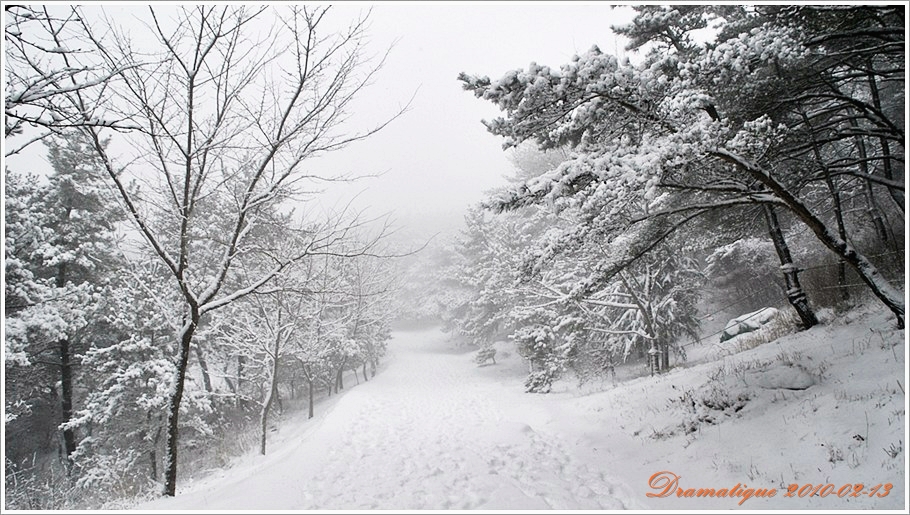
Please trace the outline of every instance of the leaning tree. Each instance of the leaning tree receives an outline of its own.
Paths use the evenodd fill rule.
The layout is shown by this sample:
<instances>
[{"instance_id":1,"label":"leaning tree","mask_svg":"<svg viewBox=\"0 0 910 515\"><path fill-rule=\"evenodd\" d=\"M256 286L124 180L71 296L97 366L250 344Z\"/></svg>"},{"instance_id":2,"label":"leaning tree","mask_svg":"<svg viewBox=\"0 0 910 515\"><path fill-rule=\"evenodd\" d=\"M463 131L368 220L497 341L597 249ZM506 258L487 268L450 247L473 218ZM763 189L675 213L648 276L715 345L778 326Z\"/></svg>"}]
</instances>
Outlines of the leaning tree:
<instances>
[{"instance_id":1,"label":"leaning tree","mask_svg":"<svg viewBox=\"0 0 910 515\"><path fill-rule=\"evenodd\" d=\"M504 115L485 123L491 133L505 137L506 148L531 140L543 149L566 147L574 151L556 169L525 181L492 203L501 210L545 202L579 204L592 215L585 231L574 231L577 237L588 238L595 229L606 245L622 239L624 244L615 246L615 266L605 272L614 276L698 217L746 205L762 206L773 229L776 208L787 211L848 266L893 313L900 328L904 323L904 297L818 208L818 191L837 189L841 183L827 181L832 175L853 176L885 188L892 198L902 199L904 185L893 173L894 162L903 162L902 102L904 49L903 10L885 6L809 6L733 8L647 6L639 9L635 27L625 30L634 47L650 42L654 48L638 65L603 53L595 47L557 70L533 63L525 70L511 71L499 79L461 74L464 88L500 107ZM689 33L716 21L716 39L700 44ZM791 302L802 300L798 285L787 279ZM881 99L885 86L902 96ZM782 270L795 278L795 267L789 264Z\"/></svg>"}]
</instances>

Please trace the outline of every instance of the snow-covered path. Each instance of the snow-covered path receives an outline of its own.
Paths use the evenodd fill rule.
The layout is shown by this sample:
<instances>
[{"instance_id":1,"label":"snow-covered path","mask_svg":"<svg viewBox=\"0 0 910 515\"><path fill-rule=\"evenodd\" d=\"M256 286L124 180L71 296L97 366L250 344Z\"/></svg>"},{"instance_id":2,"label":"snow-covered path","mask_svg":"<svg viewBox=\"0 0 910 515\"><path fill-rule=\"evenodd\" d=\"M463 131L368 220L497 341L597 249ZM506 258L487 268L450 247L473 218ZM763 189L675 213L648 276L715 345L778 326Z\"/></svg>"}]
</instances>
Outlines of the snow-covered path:
<instances>
[{"instance_id":1,"label":"snow-covered path","mask_svg":"<svg viewBox=\"0 0 910 515\"><path fill-rule=\"evenodd\" d=\"M571 448L556 434L545 433L534 424L551 416L534 397L520 392L521 379L498 367L477 368L466 354L454 354L439 331L399 332L391 342L387 368L372 380L348 390L324 416L301 426L291 441L273 446L268 456L256 458L216 477L193 484L174 499L163 499L144 505L142 509L397 509L618 509L639 507L630 488L586 464L576 454L587 450ZM284 427L284 433L298 430Z\"/></svg>"}]
</instances>

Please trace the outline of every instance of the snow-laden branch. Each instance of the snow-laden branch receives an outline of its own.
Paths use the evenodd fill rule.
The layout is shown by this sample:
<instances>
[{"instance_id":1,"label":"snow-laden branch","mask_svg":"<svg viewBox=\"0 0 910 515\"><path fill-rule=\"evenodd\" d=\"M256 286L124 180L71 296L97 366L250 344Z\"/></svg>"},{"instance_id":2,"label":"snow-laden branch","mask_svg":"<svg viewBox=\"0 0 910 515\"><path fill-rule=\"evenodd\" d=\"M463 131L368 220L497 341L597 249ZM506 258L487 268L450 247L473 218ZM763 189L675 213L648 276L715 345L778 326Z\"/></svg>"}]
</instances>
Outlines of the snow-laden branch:
<instances>
[{"instance_id":1,"label":"snow-laden branch","mask_svg":"<svg viewBox=\"0 0 910 515\"><path fill-rule=\"evenodd\" d=\"M588 330L604 334L615 335L634 335L646 340L654 340L655 337L647 334L639 330L621 330L603 329L605 328L590 326L592 327L587 327Z\"/></svg>"},{"instance_id":2,"label":"snow-laden branch","mask_svg":"<svg viewBox=\"0 0 910 515\"><path fill-rule=\"evenodd\" d=\"M712 202L687 205L655 211L634 217L629 220L633 223L640 222L655 217L691 211L695 210L702 211L706 211L741 205L770 204L784 205L783 201L773 195L766 193L754 193L745 198L724 200Z\"/></svg>"},{"instance_id":3,"label":"snow-laden branch","mask_svg":"<svg viewBox=\"0 0 910 515\"><path fill-rule=\"evenodd\" d=\"M723 148L713 148L708 153L747 172L779 197L794 214L815 234L819 241L852 266L877 297L895 313L899 327L903 328L905 307L902 294L891 285L881 274L874 265L854 248L852 244L842 239L833 231L798 198L768 172L760 166L744 157Z\"/></svg>"},{"instance_id":4,"label":"snow-laden branch","mask_svg":"<svg viewBox=\"0 0 910 515\"><path fill-rule=\"evenodd\" d=\"M583 298L578 301L585 303L598 306L616 308L620 309L635 310L639 308L634 304L625 303L603 300L597 300L589 298Z\"/></svg>"}]
</instances>

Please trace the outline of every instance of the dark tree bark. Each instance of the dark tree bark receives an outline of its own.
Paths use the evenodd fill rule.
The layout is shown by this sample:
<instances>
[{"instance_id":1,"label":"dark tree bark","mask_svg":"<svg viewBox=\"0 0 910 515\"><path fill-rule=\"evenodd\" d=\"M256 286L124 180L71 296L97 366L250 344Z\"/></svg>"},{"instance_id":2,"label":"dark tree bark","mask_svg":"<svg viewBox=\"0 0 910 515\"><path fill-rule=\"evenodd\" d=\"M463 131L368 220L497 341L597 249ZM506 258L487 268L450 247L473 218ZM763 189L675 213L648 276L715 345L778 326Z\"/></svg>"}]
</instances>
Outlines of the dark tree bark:
<instances>
[{"instance_id":1,"label":"dark tree bark","mask_svg":"<svg viewBox=\"0 0 910 515\"><path fill-rule=\"evenodd\" d=\"M230 392L236 396L237 394L237 389L235 385L234 386L234 382L230 377L224 376L223 378Z\"/></svg>"},{"instance_id":2,"label":"dark tree bark","mask_svg":"<svg viewBox=\"0 0 910 515\"><path fill-rule=\"evenodd\" d=\"M881 136L879 140L882 152L883 173L886 178L890 180L894 180L894 173L892 163L893 159L888 138ZM882 112L881 98L877 81L873 72L869 71L867 75L870 92L873 101L873 105L878 112ZM904 206L905 198L904 192L898 188L888 187L888 190L894 203L899 210L903 213L905 208Z\"/></svg>"},{"instance_id":3,"label":"dark tree bark","mask_svg":"<svg viewBox=\"0 0 910 515\"><path fill-rule=\"evenodd\" d=\"M198 343L194 348L195 354L200 366L202 373L204 387L206 392L210 394L214 392L212 385L208 368L201 346Z\"/></svg>"},{"instance_id":4,"label":"dark tree bark","mask_svg":"<svg viewBox=\"0 0 910 515\"><path fill-rule=\"evenodd\" d=\"M647 330L652 339L652 343L648 353L650 360L657 360L651 367L655 366L658 372L667 370L669 363L669 354L668 343L661 341L652 318L649 307L642 302L626 278L624 273L620 272L619 276L622 282L638 309L641 313Z\"/></svg>"},{"instance_id":5,"label":"dark tree bark","mask_svg":"<svg viewBox=\"0 0 910 515\"><path fill-rule=\"evenodd\" d=\"M817 164L821 169L827 187L831 196L834 216L838 230L838 235L842 240L847 241L846 227L844 221L840 193L835 184L830 168L823 158L813 130L809 133L812 143L813 154ZM837 282L842 301L847 302L849 299L849 291L847 287L846 274L846 262L840 257L837 264ZM811 129L811 124L809 119L805 112L801 111L802 118L807 127Z\"/></svg>"},{"instance_id":6,"label":"dark tree bark","mask_svg":"<svg viewBox=\"0 0 910 515\"><path fill-rule=\"evenodd\" d=\"M345 365L347 361L347 358L344 358L336 373L336 378L335 391L336 395L339 391L344 389L343 380L343 372Z\"/></svg>"},{"instance_id":7,"label":"dark tree bark","mask_svg":"<svg viewBox=\"0 0 910 515\"><path fill-rule=\"evenodd\" d=\"M157 447L160 440L162 427L158 424L151 439L151 447L149 453L150 477L152 481L158 481L157 454ZM152 417L152 413L150 410L147 414L147 422L151 426Z\"/></svg>"},{"instance_id":8,"label":"dark tree bark","mask_svg":"<svg viewBox=\"0 0 910 515\"><path fill-rule=\"evenodd\" d=\"M773 206L765 204L762 209L768 228L769 234L773 242L781 264L781 269L785 278L787 299L796 311L801 321L803 330L818 324L818 319L809 305L806 295L800 284L798 275L799 270L794 264L775 211Z\"/></svg>"},{"instance_id":9,"label":"dark tree bark","mask_svg":"<svg viewBox=\"0 0 910 515\"><path fill-rule=\"evenodd\" d=\"M711 154L738 167L766 186L803 223L814 233L818 240L850 265L880 301L888 307L895 316L898 329L904 329L904 296L882 277L878 269L861 254L848 242L835 235L801 200L769 174L766 170L742 157L722 149L714 149Z\"/></svg>"},{"instance_id":10,"label":"dark tree bark","mask_svg":"<svg viewBox=\"0 0 910 515\"><path fill-rule=\"evenodd\" d=\"M847 239L846 229L843 217L842 207L839 193L835 186L829 170L826 168L825 172L826 178L826 184L832 197L835 218L840 238L846 241ZM842 301L846 302L849 301L850 295L847 285L846 272L846 263L841 257L837 264L837 282Z\"/></svg>"},{"instance_id":11,"label":"dark tree bark","mask_svg":"<svg viewBox=\"0 0 910 515\"><path fill-rule=\"evenodd\" d=\"M277 378L274 391L274 403L277 404L278 413L281 414L283 413L283 405L279 387L277 383Z\"/></svg>"},{"instance_id":12,"label":"dark tree bark","mask_svg":"<svg viewBox=\"0 0 910 515\"><path fill-rule=\"evenodd\" d=\"M241 354L237 359L237 365L236 388L236 403L237 407L240 407L242 402L242 389L243 371L245 359Z\"/></svg>"},{"instance_id":13,"label":"dark tree bark","mask_svg":"<svg viewBox=\"0 0 910 515\"><path fill-rule=\"evenodd\" d=\"M311 378L307 378L308 384L308 419L312 419L314 416L314 393L315 387L314 382Z\"/></svg>"},{"instance_id":14,"label":"dark tree bark","mask_svg":"<svg viewBox=\"0 0 910 515\"><path fill-rule=\"evenodd\" d=\"M867 205L867 211L871 219L877 235L881 242L893 247L881 213L881 210L875 197L871 180L865 178L863 186L863 191ZM862 136L857 135L854 139L859 157L859 168L863 177L870 177L870 170L868 164L868 154L865 141ZM858 122L852 117L849 118L851 128L858 130Z\"/></svg>"},{"instance_id":15,"label":"dark tree bark","mask_svg":"<svg viewBox=\"0 0 910 515\"><path fill-rule=\"evenodd\" d=\"M69 338L63 338L58 341L60 364L61 396L61 411L62 423L67 424L72 417L73 407L73 375L72 352ZM63 430L64 453L67 461L76 449L76 441L74 432L70 427ZM66 263L58 265L55 283L57 288L64 288L66 281ZM66 218L69 218L71 210L67 209Z\"/></svg>"},{"instance_id":16,"label":"dark tree bark","mask_svg":"<svg viewBox=\"0 0 910 515\"><path fill-rule=\"evenodd\" d=\"M165 495L172 497L176 495L177 464L179 429L179 411L182 400L191 344L200 316L197 306L191 304L188 322L185 326L180 337L178 359L176 365L177 378L174 390L169 401L167 420L167 460L165 474Z\"/></svg>"},{"instance_id":17,"label":"dark tree bark","mask_svg":"<svg viewBox=\"0 0 910 515\"><path fill-rule=\"evenodd\" d=\"M315 378L312 370L306 362L299 358L296 358L300 364L304 379L306 381L308 389L308 419L312 419L314 415L314 400L316 384L315 383Z\"/></svg>"},{"instance_id":18,"label":"dark tree bark","mask_svg":"<svg viewBox=\"0 0 910 515\"><path fill-rule=\"evenodd\" d=\"M64 423L69 422L72 417L73 407L73 373L71 349L69 340L65 338L58 342L60 354L61 402L61 406L62 418ZM72 454L76 449L76 443L74 431L68 428L63 430L64 449L66 458L69 459Z\"/></svg>"},{"instance_id":19,"label":"dark tree bark","mask_svg":"<svg viewBox=\"0 0 910 515\"><path fill-rule=\"evenodd\" d=\"M275 394L276 389L273 385L268 394L261 410L260 417L260 455L266 455L266 447L268 424L268 413L271 408Z\"/></svg>"}]
</instances>

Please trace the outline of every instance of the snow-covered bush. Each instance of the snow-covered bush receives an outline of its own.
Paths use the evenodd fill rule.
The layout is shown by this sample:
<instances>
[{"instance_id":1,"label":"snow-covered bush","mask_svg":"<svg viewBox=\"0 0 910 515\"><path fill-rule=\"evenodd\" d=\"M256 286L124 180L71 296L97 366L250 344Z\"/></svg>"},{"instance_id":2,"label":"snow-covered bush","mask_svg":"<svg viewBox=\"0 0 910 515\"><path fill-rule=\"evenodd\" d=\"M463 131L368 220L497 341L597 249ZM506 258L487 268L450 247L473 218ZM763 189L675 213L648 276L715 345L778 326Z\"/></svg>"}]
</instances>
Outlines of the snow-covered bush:
<instances>
[{"instance_id":1,"label":"snow-covered bush","mask_svg":"<svg viewBox=\"0 0 910 515\"><path fill-rule=\"evenodd\" d=\"M716 425L725 417L733 416L744 408L750 399L748 392L739 388L734 388L731 392L731 387L718 381L710 381L704 388L697 390L686 390L680 397L671 400L670 404L682 410L682 418L677 427L684 434L689 434L698 431L703 424ZM670 429L669 434L673 434L673 429Z\"/></svg>"},{"instance_id":2,"label":"snow-covered bush","mask_svg":"<svg viewBox=\"0 0 910 515\"><path fill-rule=\"evenodd\" d=\"M550 393L554 380L558 379L561 373L558 367L554 366L552 367L535 371L529 374L524 383L525 391L529 393Z\"/></svg>"},{"instance_id":3,"label":"snow-covered bush","mask_svg":"<svg viewBox=\"0 0 910 515\"><path fill-rule=\"evenodd\" d=\"M529 361L531 370L525 382L525 391L531 393L547 393L551 390L553 382L560 378L567 368L570 354L573 349L573 343L571 339L553 329L553 323L549 321L533 323L530 317L544 317L550 314L545 310L532 310L524 314L524 319L529 321L527 325L520 327L512 336L518 346L519 353Z\"/></svg>"},{"instance_id":4,"label":"snow-covered bush","mask_svg":"<svg viewBox=\"0 0 910 515\"><path fill-rule=\"evenodd\" d=\"M494 364L496 364L495 356L496 354L496 349L491 346L480 349L476 354L474 360L478 365L483 365L490 361Z\"/></svg>"}]
</instances>

